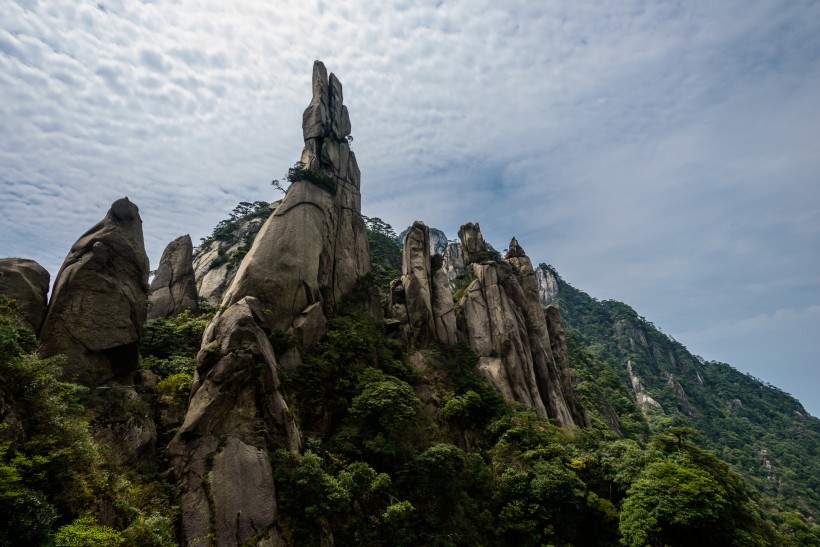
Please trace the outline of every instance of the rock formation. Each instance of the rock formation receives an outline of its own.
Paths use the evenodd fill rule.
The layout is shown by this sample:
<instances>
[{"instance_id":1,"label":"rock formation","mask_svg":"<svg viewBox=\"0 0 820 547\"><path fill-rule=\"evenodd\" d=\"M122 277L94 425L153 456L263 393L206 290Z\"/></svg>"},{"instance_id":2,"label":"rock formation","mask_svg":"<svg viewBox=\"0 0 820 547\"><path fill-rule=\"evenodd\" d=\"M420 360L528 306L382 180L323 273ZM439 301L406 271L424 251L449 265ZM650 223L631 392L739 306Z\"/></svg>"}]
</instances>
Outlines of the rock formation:
<instances>
[{"instance_id":1,"label":"rock formation","mask_svg":"<svg viewBox=\"0 0 820 547\"><path fill-rule=\"evenodd\" d=\"M569 373L565 347L561 350L563 338L551 341L546 317L540 305L532 264L515 239L511 241L505 260L496 260L488 250L477 224L468 223L461 227L459 234L472 281L459 302L459 329L479 356L479 370L503 396L532 407L542 414L554 419L561 425L588 426L587 419L573 393Z\"/></svg>"},{"instance_id":2,"label":"rock formation","mask_svg":"<svg viewBox=\"0 0 820 547\"><path fill-rule=\"evenodd\" d=\"M466 272L466 268L464 260L464 254L460 242L448 242L442 253L443 260L442 269L446 274L450 288L454 291L459 287L464 280Z\"/></svg>"},{"instance_id":3,"label":"rock formation","mask_svg":"<svg viewBox=\"0 0 820 547\"><path fill-rule=\"evenodd\" d=\"M199 308L194 272L192 261L193 245L189 235L184 235L170 242L163 252L161 259L154 278L151 284L151 294L148 315L149 319L169 317L177 314L184 310L197 312Z\"/></svg>"},{"instance_id":4,"label":"rock formation","mask_svg":"<svg viewBox=\"0 0 820 547\"><path fill-rule=\"evenodd\" d=\"M92 386L113 380L130 385L132 374L138 369L138 348L146 312L149 265L143 242L142 223L137 207L125 197L114 202L104 219L90 229L73 245L56 278L50 304L40 335L42 356L65 354L68 359L63 373L66 378Z\"/></svg>"},{"instance_id":5,"label":"rock formation","mask_svg":"<svg viewBox=\"0 0 820 547\"><path fill-rule=\"evenodd\" d=\"M234 228L230 229L219 238L210 238L202 245L194 250L193 257L193 266L195 274L197 294L211 304L220 305L225 292L235 276L242 255L247 252L267 217L261 217L255 213L236 219ZM279 202L274 202L267 205L271 212L275 209Z\"/></svg>"},{"instance_id":6,"label":"rock formation","mask_svg":"<svg viewBox=\"0 0 820 547\"><path fill-rule=\"evenodd\" d=\"M50 275L42 266L33 260L18 258L5 258L0 260L0 294L14 300L13 307L32 329L36 334L40 329L47 311L47 296L49 288Z\"/></svg>"},{"instance_id":7,"label":"rock formation","mask_svg":"<svg viewBox=\"0 0 820 547\"><path fill-rule=\"evenodd\" d=\"M268 336L287 330L305 347L315 344L324 333L325 311L340 305L370 267L366 229L360 213L359 170L346 138L350 133L350 121L339 81L318 61L313 66L313 97L303 116L304 150L284 199L262 227L223 297L221 310L205 331L186 420L168 448L173 467L181 484L183 541L187 545L233 545L242 544L269 545L277 542L275 492L269 453L277 447L300 448L300 434L279 389L279 366Z\"/></svg>"},{"instance_id":8,"label":"rock formation","mask_svg":"<svg viewBox=\"0 0 820 547\"><path fill-rule=\"evenodd\" d=\"M535 273L536 284L538 288L540 302L543 308L555 302L559 295L559 281L554 272L542 264L536 268Z\"/></svg>"},{"instance_id":9,"label":"rock formation","mask_svg":"<svg viewBox=\"0 0 820 547\"><path fill-rule=\"evenodd\" d=\"M443 260L441 254L430 255L431 248L428 228L423 222L417 221L404 232L402 278L392 281L388 304L387 316L399 322L405 332L402 339L418 348L425 347L434 340L446 345L454 344L457 340L455 316L452 295L446 273L442 269Z\"/></svg>"}]
</instances>

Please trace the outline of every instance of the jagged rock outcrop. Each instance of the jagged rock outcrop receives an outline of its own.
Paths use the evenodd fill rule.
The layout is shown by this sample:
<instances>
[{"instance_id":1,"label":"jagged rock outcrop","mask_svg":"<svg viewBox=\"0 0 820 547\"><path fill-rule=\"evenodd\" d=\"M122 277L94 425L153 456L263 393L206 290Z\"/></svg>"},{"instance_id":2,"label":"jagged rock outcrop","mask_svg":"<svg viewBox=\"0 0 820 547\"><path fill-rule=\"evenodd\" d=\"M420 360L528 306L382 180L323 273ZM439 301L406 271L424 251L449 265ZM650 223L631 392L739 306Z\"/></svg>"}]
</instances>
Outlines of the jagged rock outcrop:
<instances>
[{"instance_id":1,"label":"jagged rock outcrop","mask_svg":"<svg viewBox=\"0 0 820 547\"><path fill-rule=\"evenodd\" d=\"M489 254L478 224L467 223L459 230L468 270L473 280L467 288L458 305L460 309L459 328L479 357L479 370L503 396L532 407L563 425L586 426L588 421L572 390L565 347L561 352L562 337L551 341L546 317L540 303L531 262L514 238L511 242L505 260L495 260ZM553 343L559 351L558 358L553 350Z\"/></svg>"},{"instance_id":2,"label":"jagged rock outcrop","mask_svg":"<svg viewBox=\"0 0 820 547\"><path fill-rule=\"evenodd\" d=\"M63 373L67 379L94 386L110 381L126 384L132 384L132 376L138 367L138 348L146 312L148 285L149 263L144 247L142 225L137 206L125 198L114 202L104 219L90 229L73 245L56 278L47 314L40 334L41 356L64 354L68 357Z\"/></svg>"},{"instance_id":3,"label":"jagged rock outcrop","mask_svg":"<svg viewBox=\"0 0 820 547\"><path fill-rule=\"evenodd\" d=\"M388 298L387 317L399 322L403 331L402 340L418 348L425 347L434 340L446 345L457 342L455 314L452 295L446 273L442 269L443 259L439 253L431 257L430 252L431 247L428 227L422 221L415 221L411 227L404 232L403 251L402 278L392 281Z\"/></svg>"},{"instance_id":4,"label":"jagged rock outcrop","mask_svg":"<svg viewBox=\"0 0 820 547\"><path fill-rule=\"evenodd\" d=\"M193 245L189 235L184 235L170 242L163 252L161 259L154 278L151 284L151 292L148 315L148 319L169 317L177 314L184 310L197 312L199 308L194 271L192 261Z\"/></svg>"},{"instance_id":5,"label":"jagged rock outcrop","mask_svg":"<svg viewBox=\"0 0 820 547\"><path fill-rule=\"evenodd\" d=\"M466 274L466 269L463 250L460 242L448 242L442 253L443 260L442 269L447 277L450 288L453 292L460 286L464 279Z\"/></svg>"},{"instance_id":6,"label":"jagged rock outcrop","mask_svg":"<svg viewBox=\"0 0 820 547\"><path fill-rule=\"evenodd\" d=\"M250 542L255 545L277 544L275 492L269 452L280 447L298 450L301 437L279 389L279 364L269 337L287 330L307 348L324 335L325 311L339 305L354 289L358 279L369 270L369 251L365 226L360 213L360 172L346 139L350 132L350 121L339 81L318 60L313 66L313 97L303 116L304 147L300 167L281 203L261 228L223 298L222 308L203 335L203 347L198 356L189 409L184 423L168 448L172 465L181 486L183 542L187 545L235 545ZM287 355L291 366L298 366L299 356Z\"/></svg>"},{"instance_id":7,"label":"jagged rock outcrop","mask_svg":"<svg viewBox=\"0 0 820 547\"><path fill-rule=\"evenodd\" d=\"M487 257L488 247L481 233L479 223L466 223L460 227L458 234L461 244L465 267L472 263L482 261Z\"/></svg>"},{"instance_id":8,"label":"jagged rock outcrop","mask_svg":"<svg viewBox=\"0 0 820 547\"><path fill-rule=\"evenodd\" d=\"M639 377L634 371L631 361L627 360L627 372L629 376L633 392L635 395L635 399L642 412L646 415L651 408L662 412L662 406L654 399L646 393Z\"/></svg>"},{"instance_id":9,"label":"jagged rock outcrop","mask_svg":"<svg viewBox=\"0 0 820 547\"><path fill-rule=\"evenodd\" d=\"M245 216L221 223L216 229L222 228L219 238L213 237L209 238L193 251L193 266L195 274L197 295L213 305L220 305L225 292L235 276L241 259L251 246L253 241L264 223L280 202L268 203L266 208L260 207L264 202L257 202L260 208Z\"/></svg>"},{"instance_id":10,"label":"jagged rock outcrop","mask_svg":"<svg viewBox=\"0 0 820 547\"><path fill-rule=\"evenodd\" d=\"M25 320L35 333L39 332L47 311L47 296L49 288L50 274L39 264L33 260L18 258L2 258L0 262L0 294L14 300L13 307L21 318Z\"/></svg>"},{"instance_id":11,"label":"jagged rock outcrop","mask_svg":"<svg viewBox=\"0 0 820 547\"><path fill-rule=\"evenodd\" d=\"M446 234L441 230L436 228L428 227L429 235L429 252L431 256L437 254L442 254L450 242L447 238ZM398 236L398 240L403 242L405 239L408 233L412 228L412 226L401 232Z\"/></svg>"},{"instance_id":12,"label":"jagged rock outcrop","mask_svg":"<svg viewBox=\"0 0 820 547\"><path fill-rule=\"evenodd\" d=\"M559 291L559 281L554 272L542 264L536 268L535 273L536 284L538 288L539 298L542 306L545 307L553 303L557 300Z\"/></svg>"}]
</instances>

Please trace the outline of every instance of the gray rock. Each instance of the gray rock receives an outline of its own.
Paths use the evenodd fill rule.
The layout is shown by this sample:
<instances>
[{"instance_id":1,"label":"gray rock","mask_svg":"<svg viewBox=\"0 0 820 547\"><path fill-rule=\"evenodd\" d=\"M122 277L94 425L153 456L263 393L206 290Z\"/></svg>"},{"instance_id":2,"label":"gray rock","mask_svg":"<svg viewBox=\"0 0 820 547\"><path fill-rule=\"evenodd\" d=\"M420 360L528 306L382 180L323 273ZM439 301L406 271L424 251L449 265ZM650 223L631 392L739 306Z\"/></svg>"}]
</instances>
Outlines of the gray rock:
<instances>
[{"instance_id":1,"label":"gray rock","mask_svg":"<svg viewBox=\"0 0 820 547\"><path fill-rule=\"evenodd\" d=\"M224 297L221 305L228 306L249 295L259 298L270 310L266 320L266 328L287 330L298 315L315 302L334 308L352 291L358 278L369 271L369 251L365 226L361 217L360 174L355 157L347 142L332 126L331 122L341 110L341 86L335 78L333 86L328 84L325 67L317 60L313 73L313 98L303 117L305 141L301 161L308 168L331 179L335 185L335 192L307 180L294 180L279 206L261 229Z\"/></svg>"},{"instance_id":2,"label":"gray rock","mask_svg":"<svg viewBox=\"0 0 820 547\"><path fill-rule=\"evenodd\" d=\"M458 328L479 357L478 369L503 396L535 408L538 412L555 420L562 425L588 426L587 419L574 395L569 377L568 361L557 361L546 318L540 303L532 264L516 240L511 241L504 261L486 260L475 262L476 257L487 250L477 224L465 224L459 232L466 255L471 253L466 260L472 281L459 302ZM566 355L564 340L562 336L555 344Z\"/></svg>"},{"instance_id":3,"label":"gray rock","mask_svg":"<svg viewBox=\"0 0 820 547\"><path fill-rule=\"evenodd\" d=\"M197 368L188 410L184 422L169 445L168 452L174 472L182 486L182 523L184 544L196 544L197 538L206 538L212 534L227 541L226 545L236 545L236 534L245 539L269 526L275 521L275 510L260 518L260 510L269 511L275 494L270 463L270 444L274 440L296 451L301 447L301 435L281 393L278 366L271 344L260 325L264 311L258 299L247 297L218 313L206 330L203 339L203 347L197 358ZM234 482L239 475L254 483L241 483L248 491L238 491ZM205 476L211 477L210 488L206 490L202 482ZM230 461L230 447L234 447L238 461Z\"/></svg>"},{"instance_id":4,"label":"gray rock","mask_svg":"<svg viewBox=\"0 0 820 547\"><path fill-rule=\"evenodd\" d=\"M488 250L488 246L484 240L478 223L466 223L460 227L458 234L461 243L465 266L481 260Z\"/></svg>"},{"instance_id":5,"label":"gray rock","mask_svg":"<svg viewBox=\"0 0 820 547\"><path fill-rule=\"evenodd\" d=\"M304 147L300 161L311 171L305 180L293 180L282 201L261 228L222 298L222 307L204 333L189 408L184 421L168 448L175 475L181 484L183 541L188 545L212 535L220 545L236 545L252 538L256 544L282 544L275 531L276 518L270 452L276 446L299 450L302 437L281 392L279 381L280 365L268 336L282 332L291 333L304 348L316 344L326 332L325 310L333 310L349 296L361 276L368 272L370 262L366 229L360 213L360 171L345 137L349 130L349 117L342 103L342 85L317 60L313 70L313 98L303 116ZM290 369L301 365L298 348L291 348L281 356ZM237 488L239 478L254 484L250 489ZM210 477L208 490L202 485L205 476Z\"/></svg>"},{"instance_id":6,"label":"gray rock","mask_svg":"<svg viewBox=\"0 0 820 547\"><path fill-rule=\"evenodd\" d=\"M432 278L432 308L435 336L438 342L444 345L452 345L458 341L457 326L452 291L451 291L447 274L442 268L442 260L441 255L434 255L432 262L434 272Z\"/></svg>"},{"instance_id":7,"label":"gray rock","mask_svg":"<svg viewBox=\"0 0 820 547\"><path fill-rule=\"evenodd\" d=\"M32 329L36 335L40 329L47 311L47 296L49 288L50 275L43 267L33 260L18 258L2 258L0 262L0 294L14 300L13 307Z\"/></svg>"},{"instance_id":8,"label":"gray rock","mask_svg":"<svg viewBox=\"0 0 820 547\"><path fill-rule=\"evenodd\" d=\"M132 375L138 369L138 350L142 327L146 317L149 264L144 248L141 219L137 207L125 197L113 203L105 218L85 233L72 247L57 276L46 318L40 333L41 355L66 354L67 360L63 375L68 379L89 385L98 385L111 380L130 384Z\"/></svg>"},{"instance_id":9,"label":"gray rock","mask_svg":"<svg viewBox=\"0 0 820 547\"><path fill-rule=\"evenodd\" d=\"M539 298L542 306L545 307L555 302L559 295L559 281L555 274L543 265L540 265L535 271L535 276L539 294Z\"/></svg>"},{"instance_id":10,"label":"gray rock","mask_svg":"<svg viewBox=\"0 0 820 547\"><path fill-rule=\"evenodd\" d=\"M151 284L151 292L148 319L161 318L176 315L185 309L196 313L199 308L195 277L192 259L193 247L190 235L184 235L170 242L163 253L154 278Z\"/></svg>"},{"instance_id":11,"label":"gray rock","mask_svg":"<svg viewBox=\"0 0 820 547\"><path fill-rule=\"evenodd\" d=\"M445 272L447 276L449 285L452 291L455 291L462 283L466 275L466 269L463 250L460 242L448 242L442 253L443 261L442 268Z\"/></svg>"},{"instance_id":12,"label":"gray rock","mask_svg":"<svg viewBox=\"0 0 820 547\"><path fill-rule=\"evenodd\" d=\"M423 222L415 221L405 238L403 246L403 263L401 280L405 293L409 325L411 329L413 342L417 347L424 348L434 337L435 330L432 306L431 271L429 248L430 248L428 228Z\"/></svg>"},{"instance_id":13,"label":"gray rock","mask_svg":"<svg viewBox=\"0 0 820 547\"><path fill-rule=\"evenodd\" d=\"M193 251L193 262L198 296L204 299L213 305L219 305L225 292L235 276L237 269L237 256L247 249L248 241L253 241L266 219L255 217L239 222L235 230L227 238L211 241ZM273 211L280 202L274 202L269 205Z\"/></svg>"}]
</instances>

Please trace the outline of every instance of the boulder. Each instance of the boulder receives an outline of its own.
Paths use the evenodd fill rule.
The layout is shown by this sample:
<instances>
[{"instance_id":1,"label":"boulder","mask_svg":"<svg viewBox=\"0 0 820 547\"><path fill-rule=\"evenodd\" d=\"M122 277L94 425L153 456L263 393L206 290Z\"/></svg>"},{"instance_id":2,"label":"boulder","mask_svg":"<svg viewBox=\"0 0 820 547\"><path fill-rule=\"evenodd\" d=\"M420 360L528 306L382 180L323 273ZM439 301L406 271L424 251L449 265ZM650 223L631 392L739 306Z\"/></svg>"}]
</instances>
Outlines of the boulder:
<instances>
[{"instance_id":1,"label":"boulder","mask_svg":"<svg viewBox=\"0 0 820 547\"><path fill-rule=\"evenodd\" d=\"M18 258L2 258L0 262L0 294L13 301L12 307L35 333L39 332L47 311L47 296L49 288L50 275L42 266L33 260Z\"/></svg>"},{"instance_id":2,"label":"boulder","mask_svg":"<svg viewBox=\"0 0 820 547\"><path fill-rule=\"evenodd\" d=\"M138 368L139 341L146 316L149 264L143 242L142 223L137 206L124 197L114 202L105 217L88 231L73 245L56 278L48 312L40 333L41 356L65 354L67 358L63 376L70 380L93 386L112 381L128 384L132 383L132 375Z\"/></svg>"},{"instance_id":3,"label":"boulder","mask_svg":"<svg viewBox=\"0 0 820 547\"><path fill-rule=\"evenodd\" d=\"M184 235L170 242L163 252L161 259L154 278L151 284L151 294L147 319L163 318L176 315L185 309L196 313L199 309L197 291L192 259L193 247L190 235Z\"/></svg>"}]
</instances>

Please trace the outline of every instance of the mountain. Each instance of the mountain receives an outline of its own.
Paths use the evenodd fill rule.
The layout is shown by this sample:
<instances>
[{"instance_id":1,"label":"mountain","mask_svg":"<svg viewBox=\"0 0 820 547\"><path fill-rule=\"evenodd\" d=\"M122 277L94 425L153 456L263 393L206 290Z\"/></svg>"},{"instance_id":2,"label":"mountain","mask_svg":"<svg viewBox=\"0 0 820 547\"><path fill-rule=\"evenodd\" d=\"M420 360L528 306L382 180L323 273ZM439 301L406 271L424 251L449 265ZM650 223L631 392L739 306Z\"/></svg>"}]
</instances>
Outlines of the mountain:
<instances>
[{"instance_id":1,"label":"mountain","mask_svg":"<svg viewBox=\"0 0 820 547\"><path fill-rule=\"evenodd\" d=\"M782 506L806 511L816 518L820 507L820 420L810 415L797 400L778 388L737 370L728 364L705 360L690 353L683 345L661 331L626 304L615 301L598 301L564 281L553 267L541 263L538 269L539 289L543 303L557 305L567 328L577 332L576 342L586 347L627 385L646 419L652 433L674 426L696 427L701 433L700 443L729 463L757 488L779 502Z\"/></svg>"},{"instance_id":2,"label":"mountain","mask_svg":"<svg viewBox=\"0 0 820 547\"><path fill-rule=\"evenodd\" d=\"M562 280L553 267L535 264L514 236L503 256L485 242L478 223L463 222L456 241L416 220L400 240L386 221L361 216L361 174L350 142L351 122L339 80L318 61L314 64L310 102L302 115L303 152L286 177L289 184L280 202L241 202L196 250L186 235L170 243L151 286L138 207L123 197L71 247L47 302L48 272L27 260L3 259L0 301L0 545L93 546L569 545L819 545L817 422L789 395L722 364L700 360L623 303L595 300Z\"/></svg>"}]
</instances>

